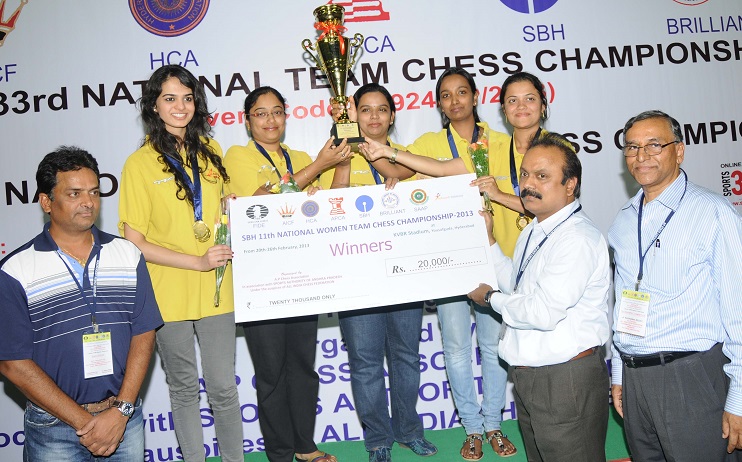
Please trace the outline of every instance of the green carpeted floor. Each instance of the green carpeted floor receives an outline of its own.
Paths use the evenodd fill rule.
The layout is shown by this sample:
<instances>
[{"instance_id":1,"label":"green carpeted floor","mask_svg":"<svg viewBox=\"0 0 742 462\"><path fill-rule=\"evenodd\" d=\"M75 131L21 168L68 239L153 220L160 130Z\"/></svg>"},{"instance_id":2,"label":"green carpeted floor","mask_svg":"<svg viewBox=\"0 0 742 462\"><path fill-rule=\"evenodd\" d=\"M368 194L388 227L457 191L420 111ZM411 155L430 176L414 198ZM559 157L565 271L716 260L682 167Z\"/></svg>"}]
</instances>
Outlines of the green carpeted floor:
<instances>
[{"instance_id":1,"label":"green carpeted floor","mask_svg":"<svg viewBox=\"0 0 742 462\"><path fill-rule=\"evenodd\" d=\"M425 436L438 447L439 451L436 455L422 459L407 449L400 448L397 444L393 447L392 454L393 462L443 462L462 461L459 452L465 437L462 427L447 430L427 431ZM621 418L611 408L606 445L606 454L608 461L628 458L628 450L624 436ZM320 450L329 452L336 456L339 462L366 462L369 458L362 441L319 444ZM514 456L506 459L510 462L523 462L527 460L523 447L520 432L516 421L505 421L503 425L503 430L520 451ZM264 453L256 453L245 455L245 462L264 462L268 460ZM485 446L484 456L480 461L489 461L504 460L496 455L489 447ZM209 458L209 462L217 462L221 458Z\"/></svg>"}]
</instances>

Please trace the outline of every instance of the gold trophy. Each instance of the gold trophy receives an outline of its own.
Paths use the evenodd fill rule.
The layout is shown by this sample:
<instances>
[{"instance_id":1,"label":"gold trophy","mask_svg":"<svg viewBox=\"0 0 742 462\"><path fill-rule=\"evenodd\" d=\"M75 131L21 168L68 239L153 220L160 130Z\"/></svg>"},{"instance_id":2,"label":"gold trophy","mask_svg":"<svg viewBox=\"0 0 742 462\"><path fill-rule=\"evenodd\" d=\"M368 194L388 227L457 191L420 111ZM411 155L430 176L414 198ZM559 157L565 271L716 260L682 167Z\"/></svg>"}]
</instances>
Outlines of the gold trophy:
<instances>
[{"instance_id":1,"label":"gold trophy","mask_svg":"<svg viewBox=\"0 0 742 462\"><path fill-rule=\"evenodd\" d=\"M343 26L344 16L344 9L341 5L330 4L317 7L313 13L316 20L314 28L322 33L314 44L308 39L302 40L302 46L319 69L326 75L334 97L331 99L342 107L342 111L337 121L333 126L331 133L336 139L334 144L339 145L344 138L351 145L353 151L358 152L357 144L364 141L357 122L351 121L348 116L346 105L348 99L345 93L348 70L353 66L364 39L362 35L357 32L352 39L342 36L347 29Z\"/></svg>"}]
</instances>

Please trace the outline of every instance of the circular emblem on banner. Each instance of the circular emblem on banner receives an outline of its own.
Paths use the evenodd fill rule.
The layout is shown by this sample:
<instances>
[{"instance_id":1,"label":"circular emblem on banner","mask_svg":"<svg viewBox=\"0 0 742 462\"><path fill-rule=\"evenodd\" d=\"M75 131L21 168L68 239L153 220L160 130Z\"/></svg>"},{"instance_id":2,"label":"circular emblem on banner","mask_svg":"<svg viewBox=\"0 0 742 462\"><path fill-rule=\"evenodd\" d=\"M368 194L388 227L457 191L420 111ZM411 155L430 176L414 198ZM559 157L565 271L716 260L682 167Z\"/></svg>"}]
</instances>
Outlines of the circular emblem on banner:
<instances>
[{"instance_id":1,"label":"circular emblem on banner","mask_svg":"<svg viewBox=\"0 0 742 462\"><path fill-rule=\"evenodd\" d=\"M427 194L424 190L420 189L416 189L414 190L413 190L410 197L412 202L419 205L422 204L426 202L428 198Z\"/></svg>"},{"instance_id":2,"label":"circular emblem on banner","mask_svg":"<svg viewBox=\"0 0 742 462\"><path fill-rule=\"evenodd\" d=\"M356 209L363 213L369 212L374 206L374 201L370 196L366 195L360 195L355 202Z\"/></svg>"},{"instance_id":3,"label":"circular emblem on banner","mask_svg":"<svg viewBox=\"0 0 742 462\"><path fill-rule=\"evenodd\" d=\"M558 0L500 0L504 5L513 10L521 13L530 14L536 14L547 10L557 3Z\"/></svg>"},{"instance_id":4,"label":"circular emblem on banner","mask_svg":"<svg viewBox=\"0 0 742 462\"><path fill-rule=\"evenodd\" d=\"M269 209L265 206L260 204L256 204L251 206L246 209L246 216L254 220L259 220L266 217L269 213Z\"/></svg>"},{"instance_id":5,"label":"circular emblem on banner","mask_svg":"<svg viewBox=\"0 0 742 462\"><path fill-rule=\"evenodd\" d=\"M702 4L707 2L709 0L672 0L675 2L683 5L690 6L694 6Z\"/></svg>"},{"instance_id":6,"label":"circular emblem on banner","mask_svg":"<svg viewBox=\"0 0 742 462\"><path fill-rule=\"evenodd\" d=\"M302 204L301 209L302 214L307 217L313 217L317 215L319 211L319 207L318 203L312 200L308 200Z\"/></svg>"},{"instance_id":7,"label":"circular emblem on banner","mask_svg":"<svg viewBox=\"0 0 742 462\"><path fill-rule=\"evenodd\" d=\"M130 11L139 25L149 32L159 36L172 37L184 34L195 28L202 20L207 12L210 0L129 0Z\"/></svg>"},{"instance_id":8,"label":"circular emblem on banner","mask_svg":"<svg viewBox=\"0 0 742 462\"><path fill-rule=\"evenodd\" d=\"M381 198L382 203L385 208L395 208L398 206L399 202L399 197L395 194L391 192L383 194L382 199Z\"/></svg>"}]
</instances>

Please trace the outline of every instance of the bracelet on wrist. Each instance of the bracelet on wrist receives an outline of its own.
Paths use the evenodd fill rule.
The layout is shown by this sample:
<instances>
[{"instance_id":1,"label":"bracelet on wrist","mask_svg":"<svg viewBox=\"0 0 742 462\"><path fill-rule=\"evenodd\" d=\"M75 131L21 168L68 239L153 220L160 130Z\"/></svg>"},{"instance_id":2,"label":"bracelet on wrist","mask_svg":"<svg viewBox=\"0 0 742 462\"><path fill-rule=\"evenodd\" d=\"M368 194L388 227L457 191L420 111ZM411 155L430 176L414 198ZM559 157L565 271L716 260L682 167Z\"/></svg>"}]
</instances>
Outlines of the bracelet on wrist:
<instances>
[{"instance_id":1,"label":"bracelet on wrist","mask_svg":"<svg viewBox=\"0 0 742 462\"><path fill-rule=\"evenodd\" d=\"M393 148L393 152L389 158L389 160L388 158L389 163L394 164L396 163L396 159L398 154L398 150L397 148Z\"/></svg>"}]
</instances>

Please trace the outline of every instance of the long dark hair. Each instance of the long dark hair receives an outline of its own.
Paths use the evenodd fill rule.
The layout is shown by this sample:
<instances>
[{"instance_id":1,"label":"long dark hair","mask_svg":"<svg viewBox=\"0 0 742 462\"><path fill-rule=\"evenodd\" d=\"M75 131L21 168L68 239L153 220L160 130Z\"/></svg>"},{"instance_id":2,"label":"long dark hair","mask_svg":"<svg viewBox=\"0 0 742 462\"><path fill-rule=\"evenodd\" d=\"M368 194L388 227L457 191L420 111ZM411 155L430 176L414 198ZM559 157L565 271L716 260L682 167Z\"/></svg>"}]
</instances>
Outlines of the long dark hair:
<instances>
[{"instance_id":1,"label":"long dark hair","mask_svg":"<svg viewBox=\"0 0 742 462\"><path fill-rule=\"evenodd\" d=\"M470 87L473 96L477 91L476 84L471 74L466 70L460 67L452 67L443 72L436 83L436 101L440 108L440 89L445 78L451 75L460 75L466 79ZM447 129L451 122L441 109L441 115L443 127ZM477 113L477 105L475 104L473 108L473 112L475 123L479 123L480 119Z\"/></svg>"},{"instance_id":2,"label":"long dark hair","mask_svg":"<svg viewBox=\"0 0 742 462\"><path fill-rule=\"evenodd\" d=\"M154 72L144 86L139 105L146 136L141 145L149 143L159 155L159 160L164 163L163 171L173 173L177 186L176 198L186 200L193 206L193 195L182 172L172 167L170 163L180 164L184 167L191 168L192 162L196 162L199 157L205 162L210 162L219 172L225 182L229 182L229 177L220 158L209 145L203 142L202 137L206 138L210 137L212 130L208 120L209 114L205 92L193 74L180 65L165 65ZM184 140L167 131L165 124L155 110L156 102L162 91L163 84L171 77L177 78L179 82L193 92L195 111L192 119L187 125ZM184 164L179 153L179 149L185 149L187 160ZM203 170L199 168L201 175Z\"/></svg>"}]
</instances>

